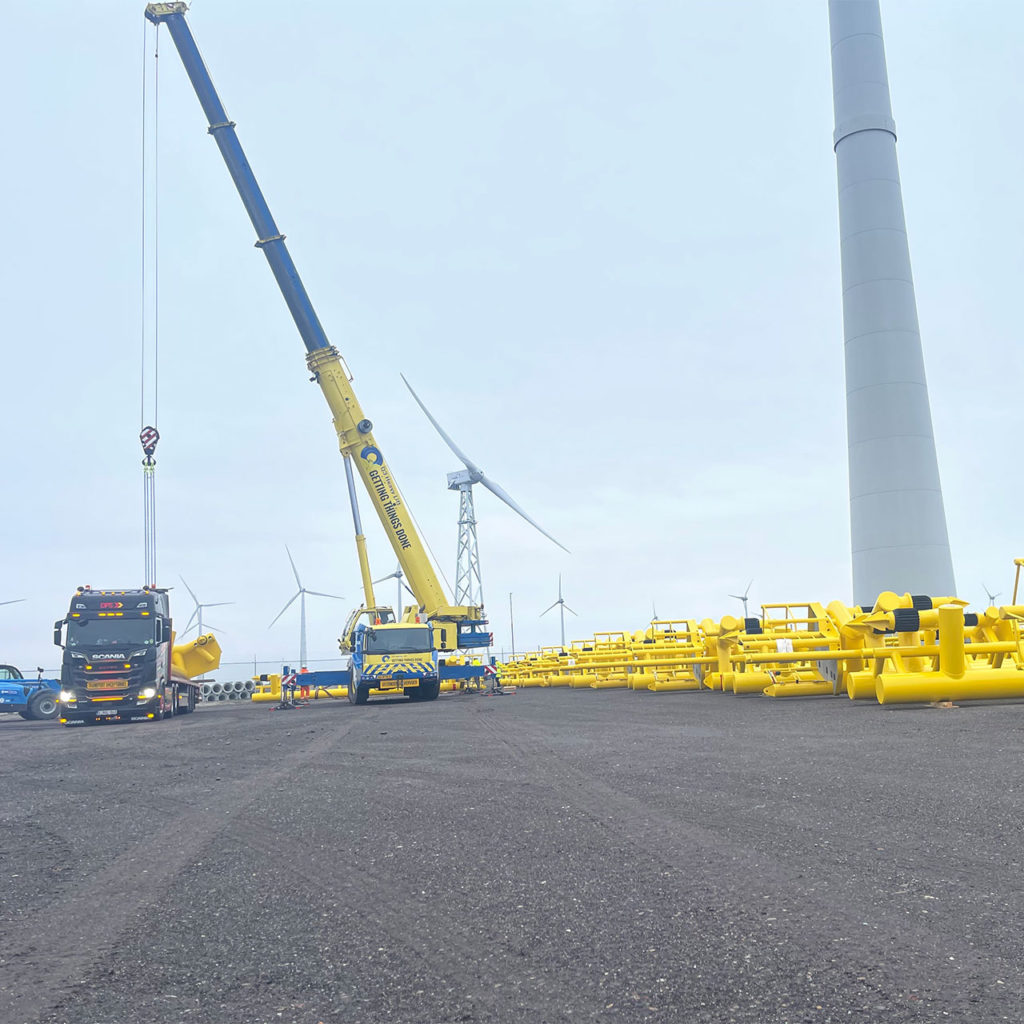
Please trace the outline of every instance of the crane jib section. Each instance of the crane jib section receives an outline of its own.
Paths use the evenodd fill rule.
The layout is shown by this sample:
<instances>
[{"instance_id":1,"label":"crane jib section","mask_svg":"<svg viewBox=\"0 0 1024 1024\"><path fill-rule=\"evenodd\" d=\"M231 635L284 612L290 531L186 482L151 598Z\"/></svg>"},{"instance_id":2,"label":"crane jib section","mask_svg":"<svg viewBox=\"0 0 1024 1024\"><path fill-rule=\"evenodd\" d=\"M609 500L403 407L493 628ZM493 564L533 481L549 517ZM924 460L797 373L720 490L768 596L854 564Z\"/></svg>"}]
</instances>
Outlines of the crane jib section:
<instances>
[{"instance_id":1,"label":"crane jib section","mask_svg":"<svg viewBox=\"0 0 1024 1024\"><path fill-rule=\"evenodd\" d=\"M216 142L257 235L256 246L262 249L308 352L329 347L329 343L285 243L285 237L277 226L235 132L235 123L230 120L215 88L184 15L186 3L148 4L145 15L153 23L166 25L209 124L208 130Z\"/></svg>"}]
</instances>

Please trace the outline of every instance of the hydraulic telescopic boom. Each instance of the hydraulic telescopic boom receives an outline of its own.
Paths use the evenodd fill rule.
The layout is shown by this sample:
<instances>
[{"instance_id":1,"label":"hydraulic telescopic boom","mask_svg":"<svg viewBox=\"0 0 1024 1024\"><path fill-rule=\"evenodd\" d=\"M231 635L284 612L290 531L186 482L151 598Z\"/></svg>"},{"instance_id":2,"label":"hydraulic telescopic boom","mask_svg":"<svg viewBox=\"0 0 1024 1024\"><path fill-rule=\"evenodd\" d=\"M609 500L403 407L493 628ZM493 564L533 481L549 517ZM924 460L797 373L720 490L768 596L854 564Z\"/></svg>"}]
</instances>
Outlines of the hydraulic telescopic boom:
<instances>
[{"instance_id":1,"label":"hydraulic telescopic boom","mask_svg":"<svg viewBox=\"0 0 1024 1024\"><path fill-rule=\"evenodd\" d=\"M186 2L148 4L145 14L151 22L167 26L208 121L208 131L214 137L257 234L256 246L264 253L307 350L307 364L329 405L342 454L351 458L369 494L423 615L431 619L469 621L481 619L480 608L451 606L413 524L411 515L372 432L372 422L364 416L351 385L351 377L340 355L329 342L272 215L236 135L234 123L227 116L185 18Z\"/></svg>"}]
</instances>

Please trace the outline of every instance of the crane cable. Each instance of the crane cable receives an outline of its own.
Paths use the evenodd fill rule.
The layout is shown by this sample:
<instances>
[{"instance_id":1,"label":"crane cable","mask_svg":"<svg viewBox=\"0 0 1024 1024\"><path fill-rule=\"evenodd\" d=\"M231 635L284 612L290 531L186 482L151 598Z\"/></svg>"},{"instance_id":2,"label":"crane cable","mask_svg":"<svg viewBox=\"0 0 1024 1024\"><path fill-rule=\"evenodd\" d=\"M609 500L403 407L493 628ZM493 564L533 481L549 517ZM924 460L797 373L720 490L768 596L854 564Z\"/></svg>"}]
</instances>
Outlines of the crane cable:
<instances>
[{"instance_id":1,"label":"crane cable","mask_svg":"<svg viewBox=\"0 0 1024 1024\"><path fill-rule=\"evenodd\" d=\"M159 439L158 424L159 350L159 149L159 24L156 28L154 53L153 140L153 284L152 288L153 310L153 325L152 394L153 418L152 425L146 425L147 365L147 319L149 292L148 240L146 228L148 215L147 188L147 55L148 23L144 23L142 75L141 216L141 297L140 428L139 439L143 449L144 491L144 581L147 586L156 586L156 541L155 448Z\"/></svg>"}]
</instances>

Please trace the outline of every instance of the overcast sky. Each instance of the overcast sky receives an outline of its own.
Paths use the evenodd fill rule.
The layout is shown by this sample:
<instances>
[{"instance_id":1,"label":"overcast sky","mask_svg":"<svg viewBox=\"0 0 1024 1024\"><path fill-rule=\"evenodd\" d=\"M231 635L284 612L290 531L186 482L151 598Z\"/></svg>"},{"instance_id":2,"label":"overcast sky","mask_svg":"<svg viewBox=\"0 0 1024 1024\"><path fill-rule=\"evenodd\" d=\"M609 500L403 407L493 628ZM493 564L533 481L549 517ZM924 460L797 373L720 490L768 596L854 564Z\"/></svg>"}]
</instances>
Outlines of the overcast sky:
<instances>
[{"instance_id":1,"label":"overcast sky","mask_svg":"<svg viewBox=\"0 0 1024 1024\"><path fill-rule=\"evenodd\" d=\"M499 649L508 647L511 592L517 649L558 642L557 575L562 573L570 638L644 625L652 617L716 617L741 609L731 598L753 578L752 603L851 598L840 271L826 0L570 0L247 3L195 0L189 23L328 334L350 366L358 396L444 576L454 584L458 500L444 476L459 467L399 381L402 371L456 442L572 553L568 556L482 490L476 496L485 598ZM0 609L0 663L57 665L50 636L76 585L137 587L143 576L140 415L143 3L56 1L14 6L5 16L5 158L0 167L7 239L3 275L3 501L0 600L27 599ZM307 378L302 347L165 29L160 44L160 194L159 571L181 627L192 608L179 575L206 601L235 602L209 612L229 662L297 660L297 604L269 631L268 623L296 590L284 549L289 544L306 586L346 597L309 602L309 659L327 667L345 614L361 597L342 463L324 399ZM983 604L983 583L1008 600L1014 557L1024 555L1019 439L1024 361L1019 343L1024 214L1019 57L1024 39L1024 7L1009 0L883 0L882 9L910 245L958 593ZM366 497L362 503L374 576L391 573L396 561Z\"/></svg>"}]
</instances>

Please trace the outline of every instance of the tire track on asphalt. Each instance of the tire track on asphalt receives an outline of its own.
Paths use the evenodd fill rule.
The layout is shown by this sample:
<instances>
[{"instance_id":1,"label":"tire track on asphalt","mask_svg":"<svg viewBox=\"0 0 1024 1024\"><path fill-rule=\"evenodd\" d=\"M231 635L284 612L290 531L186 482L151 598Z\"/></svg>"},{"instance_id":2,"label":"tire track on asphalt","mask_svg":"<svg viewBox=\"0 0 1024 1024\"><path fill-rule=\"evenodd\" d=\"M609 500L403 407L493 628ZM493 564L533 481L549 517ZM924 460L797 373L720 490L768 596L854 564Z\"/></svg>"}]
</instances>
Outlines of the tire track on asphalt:
<instances>
[{"instance_id":1,"label":"tire track on asphalt","mask_svg":"<svg viewBox=\"0 0 1024 1024\"><path fill-rule=\"evenodd\" d=\"M792 867L693 822L683 822L581 769L565 763L556 748L558 738L548 725L516 719L502 719L502 725L483 714L483 724L515 754L520 763L534 763L542 759L559 764L560 778L575 782L570 798L602 831L673 871L685 871L688 866L716 864L723 870L757 880L758 888L782 904L802 899L816 907L816 917L831 931L838 929L852 937L862 933L865 913L876 922L872 942L876 948L887 947L915 951L933 977L949 971L949 959L940 947L944 936L929 926L909 921L900 906L886 907L877 902L851 910L838 905L830 888L824 885L821 896L796 895L807 887L801 876L815 867L801 861ZM964 986L983 968L990 969L994 958L1003 965L1003 978L1020 977L1020 966L1012 956L996 956L960 949L958 959ZM888 978L884 961L878 965L881 976L873 982L892 997L898 984ZM679 849L684 843L690 850L689 860L669 855L666 850ZM1020 999L1019 987L1012 986Z\"/></svg>"},{"instance_id":2,"label":"tire track on asphalt","mask_svg":"<svg viewBox=\"0 0 1024 1024\"><path fill-rule=\"evenodd\" d=\"M273 764L223 792L205 791L209 806L189 810L91 876L87 885L46 906L6 932L0 957L0 1020L12 1024L29 1024L42 1013L55 1008L76 983L77 977L112 951L117 938L147 909L155 904L201 850L212 844L217 835L234 826L235 819L261 796L261 787L300 769L308 762L325 754L360 723L371 721L370 716L360 715L329 729L304 748L286 754Z\"/></svg>"}]
</instances>

